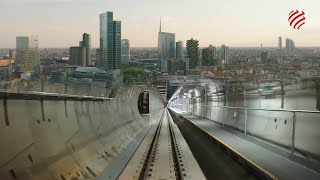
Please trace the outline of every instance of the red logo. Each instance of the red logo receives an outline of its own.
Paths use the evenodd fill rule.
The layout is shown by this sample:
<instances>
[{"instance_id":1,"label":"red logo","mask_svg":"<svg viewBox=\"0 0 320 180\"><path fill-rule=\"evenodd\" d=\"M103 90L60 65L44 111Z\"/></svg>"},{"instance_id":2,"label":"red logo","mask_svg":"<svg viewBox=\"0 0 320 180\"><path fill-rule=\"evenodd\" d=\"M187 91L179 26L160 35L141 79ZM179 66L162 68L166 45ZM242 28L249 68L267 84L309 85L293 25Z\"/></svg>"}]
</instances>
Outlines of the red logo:
<instances>
[{"instance_id":1,"label":"red logo","mask_svg":"<svg viewBox=\"0 0 320 180\"><path fill-rule=\"evenodd\" d=\"M296 11L292 10L289 14L288 22L291 24L289 25L295 29L299 30L299 28L305 24L305 22L306 18L304 17L305 13L303 11L299 12L297 9Z\"/></svg>"}]
</instances>

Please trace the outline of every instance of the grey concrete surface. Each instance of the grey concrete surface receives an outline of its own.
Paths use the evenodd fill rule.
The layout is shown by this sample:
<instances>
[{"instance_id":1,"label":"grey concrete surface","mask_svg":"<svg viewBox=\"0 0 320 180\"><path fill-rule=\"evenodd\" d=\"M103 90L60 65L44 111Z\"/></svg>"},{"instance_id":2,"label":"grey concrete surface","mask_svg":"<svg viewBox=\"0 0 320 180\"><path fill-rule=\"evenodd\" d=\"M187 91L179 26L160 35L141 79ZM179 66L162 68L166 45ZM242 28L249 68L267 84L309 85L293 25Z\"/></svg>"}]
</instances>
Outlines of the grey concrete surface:
<instances>
[{"instance_id":1,"label":"grey concrete surface","mask_svg":"<svg viewBox=\"0 0 320 180\"><path fill-rule=\"evenodd\" d=\"M7 110L9 125L6 125L5 121L4 100L0 99L0 142L1 146L0 161L0 179L42 179L92 179L103 171L110 163L148 123L139 114L137 105L139 94L142 90L136 86L126 85L121 90L115 99L103 101L84 101L44 100L42 104L40 100L7 100ZM161 107L162 103L154 91L151 91L151 100L154 101L153 110L155 111Z\"/></svg>"},{"instance_id":2,"label":"grey concrete surface","mask_svg":"<svg viewBox=\"0 0 320 180\"><path fill-rule=\"evenodd\" d=\"M184 114L180 114L192 122L199 127L205 130L212 135L235 150L240 153L245 157L266 170L275 176L280 179L316 179L320 179L320 174L314 171L296 163L292 161L255 144L226 131L219 125L211 121L206 119L202 119L196 116ZM179 113L178 111L175 112Z\"/></svg>"}]
</instances>

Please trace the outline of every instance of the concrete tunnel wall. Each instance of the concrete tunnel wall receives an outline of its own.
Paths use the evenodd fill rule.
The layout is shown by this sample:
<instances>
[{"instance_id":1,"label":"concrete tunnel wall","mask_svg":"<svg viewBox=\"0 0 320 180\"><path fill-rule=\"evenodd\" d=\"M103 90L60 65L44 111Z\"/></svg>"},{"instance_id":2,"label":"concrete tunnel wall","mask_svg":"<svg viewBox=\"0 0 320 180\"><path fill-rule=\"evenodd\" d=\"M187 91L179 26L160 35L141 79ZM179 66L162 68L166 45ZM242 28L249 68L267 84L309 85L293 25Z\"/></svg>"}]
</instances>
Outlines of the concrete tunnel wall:
<instances>
[{"instance_id":1,"label":"concrete tunnel wall","mask_svg":"<svg viewBox=\"0 0 320 180\"><path fill-rule=\"evenodd\" d=\"M64 179L91 179L100 174L119 153L121 153L126 146L146 124L138 111L137 103L141 89L136 86L127 85L122 87L117 97L113 100L99 101L43 100L43 113L40 100L7 100L7 108L9 125L5 124L3 100L0 100L0 142L1 146L0 161L0 179Z\"/></svg>"},{"instance_id":2,"label":"concrete tunnel wall","mask_svg":"<svg viewBox=\"0 0 320 180\"><path fill-rule=\"evenodd\" d=\"M247 111L247 133L261 138L269 141L283 146L290 147L292 143L293 114L288 112L277 112L255 111ZM319 144L320 134L319 128L320 126L320 114L315 114L297 113L296 127L295 144L295 148L300 152L304 154L310 155L315 158L320 159L320 142ZM244 110L239 110L214 107L208 108L200 108L200 106L193 106L192 113L198 116L210 119L221 124L225 123L225 125L244 131L245 125L245 115Z\"/></svg>"}]
</instances>

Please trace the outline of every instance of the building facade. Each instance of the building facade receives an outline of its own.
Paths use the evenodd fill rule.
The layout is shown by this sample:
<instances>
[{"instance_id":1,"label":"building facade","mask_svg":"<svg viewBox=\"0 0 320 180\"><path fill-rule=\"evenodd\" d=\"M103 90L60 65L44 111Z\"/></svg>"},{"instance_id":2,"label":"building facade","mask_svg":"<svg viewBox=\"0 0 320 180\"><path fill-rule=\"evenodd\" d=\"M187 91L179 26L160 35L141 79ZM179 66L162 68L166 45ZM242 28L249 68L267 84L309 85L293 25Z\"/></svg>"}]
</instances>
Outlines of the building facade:
<instances>
[{"instance_id":1,"label":"building facade","mask_svg":"<svg viewBox=\"0 0 320 180\"><path fill-rule=\"evenodd\" d=\"M86 65L86 47L70 47L69 51L70 51L69 65L73 65L85 67Z\"/></svg>"},{"instance_id":2,"label":"building facade","mask_svg":"<svg viewBox=\"0 0 320 180\"><path fill-rule=\"evenodd\" d=\"M225 45L222 45L220 50L220 54L222 59L224 62L224 64L229 64L229 47Z\"/></svg>"},{"instance_id":3,"label":"building facade","mask_svg":"<svg viewBox=\"0 0 320 180\"><path fill-rule=\"evenodd\" d=\"M268 56L266 51L262 52L261 53L261 62L262 64L266 64L269 63L268 60Z\"/></svg>"},{"instance_id":4,"label":"building facade","mask_svg":"<svg viewBox=\"0 0 320 180\"><path fill-rule=\"evenodd\" d=\"M92 65L91 52L91 38L90 34L84 33L83 36L82 41L79 43L80 47L85 47L86 49L86 66L88 66Z\"/></svg>"},{"instance_id":5,"label":"building facade","mask_svg":"<svg viewBox=\"0 0 320 180\"><path fill-rule=\"evenodd\" d=\"M130 55L130 43L128 39L122 39L121 42L121 65L123 66L127 66L129 65Z\"/></svg>"},{"instance_id":6,"label":"building facade","mask_svg":"<svg viewBox=\"0 0 320 180\"><path fill-rule=\"evenodd\" d=\"M158 37L158 48L159 58L162 59L168 59L175 58L176 55L175 50L175 34L173 33L163 32L159 32Z\"/></svg>"},{"instance_id":7,"label":"building facade","mask_svg":"<svg viewBox=\"0 0 320 180\"><path fill-rule=\"evenodd\" d=\"M12 50L10 50L9 53L9 59L15 59L16 57L16 51Z\"/></svg>"},{"instance_id":8,"label":"building facade","mask_svg":"<svg viewBox=\"0 0 320 180\"><path fill-rule=\"evenodd\" d=\"M16 63L20 69L21 72L31 72L38 71L38 69L34 69L40 65L40 56L38 48L38 37L36 36L19 36L17 37L16 38Z\"/></svg>"},{"instance_id":9,"label":"building facade","mask_svg":"<svg viewBox=\"0 0 320 180\"><path fill-rule=\"evenodd\" d=\"M198 40L190 39L191 40L187 40L186 45L186 57L188 58L189 64L189 69L195 69L199 64L199 42Z\"/></svg>"},{"instance_id":10,"label":"building facade","mask_svg":"<svg viewBox=\"0 0 320 180\"><path fill-rule=\"evenodd\" d=\"M177 59L182 58L184 54L183 53L183 41L180 41L176 42L176 57Z\"/></svg>"},{"instance_id":11,"label":"building facade","mask_svg":"<svg viewBox=\"0 0 320 180\"><path fill-rule=\"evenodd\" d=\"M282 37L278 37L278 49L281 50L282 48Z\"/></svg>"},{"instance_id":12,"label":"building facade","mask_svg":"<svg viewBox=\"0 0 320 180\"><path fill-rule=\"evenodd\" d=\"M99 66L100 68L105 70L110 69L117 69L120 67L121 55L121 22L119 21L113 21L113 12L105 12L107 13L100 14L100 51Z\"/></svg>"},{"instance_id":13,"label":"building facade","mask_svg":"<svg viewBox=\"0 0 320 180\"><path fill-rule=\"evenodd\" d=\"M286 50L289 51L296 49L295 48L295 44L293 40L289 38L286 38Z\"/></svg>"},{"instance_id":14,"label":"building facade","mask_svg":"<svg viewBox=\"0 0 320 180\"><path fill-rule=\"evenodd\" d=\"M112 69L115 70L120 68L121 66L121 21L115 21L113 22L114 34L114 42L113 51L114 55L113 56L114 58L110 61L109 62L110 65L108 69Z\"/></svg>"}]
</instances>

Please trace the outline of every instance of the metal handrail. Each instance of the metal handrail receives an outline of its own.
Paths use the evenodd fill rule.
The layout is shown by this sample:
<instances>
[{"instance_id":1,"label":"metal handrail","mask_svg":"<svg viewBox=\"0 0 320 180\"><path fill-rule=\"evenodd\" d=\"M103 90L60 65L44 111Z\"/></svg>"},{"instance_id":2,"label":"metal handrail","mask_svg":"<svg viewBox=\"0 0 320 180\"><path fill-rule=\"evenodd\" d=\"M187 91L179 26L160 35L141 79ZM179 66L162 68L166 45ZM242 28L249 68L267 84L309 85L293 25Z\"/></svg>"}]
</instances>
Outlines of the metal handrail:
<instances>
[{"instance_id":1,"label":"metal handrail","mask_svg":"<svg viewBox=\"0 0 320 180\"><path fill-rule=\"evenodd\" d=\"M15 100L24 99L41 99L58 100L62 99L79 100L77 101L86 100L96 100L103 101L108 100L112 100L115 98L99 97L94 96L78 95L74 95L55 93L37 92L26 92L22 93L10 92L0 92L0 99L17 99Z\"/></svg>"},{"instance_id":2,"label":"metal handrail","mask_svg":"<svg viewBox=\"0 0 320 180\"><path fill-rule=\"evenodd\" d=\"M247 111L247 110L258 111L266 111L287 112L292 113L293 122L292 125L292 133L291 148L291 152L293 155L295 148L295 140L296 122L297 117L296 114L299 113L307 113L320 114L320 111L301 110L285 109L273 109L255 108L240 107L224 106L216 106L210 105L212 106L204 105L192 105L193 107L195 106L203 108L209 108L214 107L232 109L240 109L245 110L245 114ZM247 134L247 115L245 115L245 121L244 134ZM203 111L202 109L201 113L202 119L203 117ZM210 112L210 118L211 116L211 110ZM224 125L224 120L223 122L223 127Z\"/></svg>"},{"instance_id":3,"label":"metal handrail","mask_svg":"<svg viewBox=\"0 0 320 180\"><path fill-rule=\"evenodd\" d=\"M241 107L225 106L216 106L210 105L212 106L204 105L191 105L193 106L210 107L216 107L232 109L240 109L247 110L260 111L258 110L265 111L274 111L287 112L306 113L313 113L320 114L320 111L301 110L287 109L273 109L257 108L249 108Z\"/></svg>"}]
</instances>

